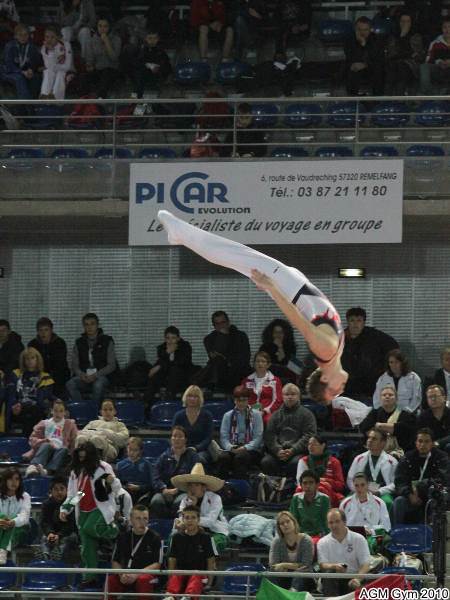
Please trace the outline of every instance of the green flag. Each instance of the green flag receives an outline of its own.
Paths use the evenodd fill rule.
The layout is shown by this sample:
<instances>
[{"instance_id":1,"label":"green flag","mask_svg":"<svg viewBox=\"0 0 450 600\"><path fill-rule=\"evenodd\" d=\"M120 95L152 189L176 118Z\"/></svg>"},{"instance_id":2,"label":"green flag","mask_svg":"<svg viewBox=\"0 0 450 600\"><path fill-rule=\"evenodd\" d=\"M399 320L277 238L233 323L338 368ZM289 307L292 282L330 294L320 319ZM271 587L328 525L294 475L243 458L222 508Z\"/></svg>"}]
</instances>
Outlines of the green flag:
<instances>
[{"instance_id":1,"label":"green flag","mask_svg":"<svg viewBox=\"0 0 450 600\"><path fill-rule=\"evenodd\" d=\"M313 600L313 596L307 592L292 592L275 585L266 578L262 578L262 582L256 595L256 600Z\"/></svg>"}]
</instances>

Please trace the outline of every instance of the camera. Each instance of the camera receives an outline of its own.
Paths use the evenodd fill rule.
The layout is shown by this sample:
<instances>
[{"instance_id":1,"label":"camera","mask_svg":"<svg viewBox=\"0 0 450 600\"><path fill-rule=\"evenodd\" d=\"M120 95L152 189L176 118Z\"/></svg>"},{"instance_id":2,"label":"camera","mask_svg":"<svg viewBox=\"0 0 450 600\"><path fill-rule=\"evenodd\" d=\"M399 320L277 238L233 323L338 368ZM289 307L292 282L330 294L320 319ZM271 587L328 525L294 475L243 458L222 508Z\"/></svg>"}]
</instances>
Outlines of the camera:
<instances>
[{"instance_id":1,"label":"camera","mask_svg":"<svg viewBox=\"0 0 450 600\"><path fill-rule=\"evenodd\" d=\"M428 490L428 498L435 501L437 503L442 503L447 504L449 498L449 494L447 489L442 483L438 482L433 482L430 486Z\"/></svg>"}]
</instances>

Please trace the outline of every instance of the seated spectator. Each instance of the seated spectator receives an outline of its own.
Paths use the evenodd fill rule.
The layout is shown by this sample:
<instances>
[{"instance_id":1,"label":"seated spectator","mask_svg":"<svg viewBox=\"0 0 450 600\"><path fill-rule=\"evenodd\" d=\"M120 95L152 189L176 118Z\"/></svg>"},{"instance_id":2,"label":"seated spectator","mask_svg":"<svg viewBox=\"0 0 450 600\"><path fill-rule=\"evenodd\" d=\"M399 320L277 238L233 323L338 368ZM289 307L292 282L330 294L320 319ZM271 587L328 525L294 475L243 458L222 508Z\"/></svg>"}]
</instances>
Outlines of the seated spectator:
<instances>
[{"instance_id":1,"label":"seated spectator","mask_svg":"<svg viewBox=\"0 0 450 600\"><path fill-rule=\"evenodd\" d=\"M142 456L143 450L143 440L139 437L130 437L127 444L127 458L120 460L117 464L117 473L122 485L130 494L135 503L138 499L152 491L153 487L152 468L150 461Z\"/></svg>"},{"instance_id":2,"label":"seated spectator","mask_svg":"<svg viewBox=\"0 0 450 600\"><path fill-rule=\"evenodd\" d=\"M404 9L413 15L413 19L417 24L417 28L428 44L439 32L441 28L442 15L443 11L443 0L404 0Z\"/></svg>"},{"instance_id":3,"label":"seated spectator","mask_svg":"<svg viewBox=\"0 0 450 600\"><path fill-rule=\"evenodd\" d=\"M69 41L63 41L59 39L56 31L53 27L48 26L45 31L44 43L41 49L44 66L41 90L40 99L54 99L61 100L65 98L66 82L69 76L68 73L74 69L71 45Z\"/></svg>"},{"instance_id":4,"label":"seated spectator","mask_svg":"<svg viewBox=\"0 0 450 600\"><path fill-rule=\"evenodd\" d=\"M171 479L176 475L190 473L195 464L198 462L198 457L195 451L191 448L187 448L187 434L183 427L177 425L172 427L171 434L171 447L162 454L157 460L153 469L153 477L155 494L152 498L150 505L150 513L153 518L171 518L175 517L178 511L183 492L175 487L171 487Z\"/></svg>"},{"instance_id":5,"label":"seated spectator","mask_svg":"<svg viewBox=\"0 0 450 600\"><path fill-rule=\"evenodd\" d=\"M273 319L265 328L262 335L262 344L258 350L269 354L271 361L271 371L283 381L288 382L297 383L297 377L300 373L300 363L296 357L296 344L294 340L294 334L292 326L286 319Z\"/></svg>"},{"instance_id":6,"label":"seated spectator","mask_svg":"<svg viewBox=\"0 0 450 600\"><path fill-rule=\"evenodd\" d=\"M429 408L421 412L417 420L417 429L429 428L433 433L433 438L438 446L443 450L450 452L450 410L446 405L446 396L443 388L437 384L432 385L427 387L426 392L427 401Z\"/></svg>"},{"instance_id":7,"label":"seated spectator","mask_svg":"<svg viewBox=\"0 0 450 600\"><path fill-rule=\"evenodd\" d=\"M107 18L98 19L96 31L92 37L86 60L86 66L89 76L89 86L99 98L107 98L110 90L119 77L119 58L121 50L121 39L116 35L110 31L110 24Z\"/></svg>"},{"instance_id":8,"label":"seated spectator","mask_svg":"<svg viewBox=\"0 0 450 600\"><path fill-rule=\"evenodd\" d=\"M192 362L192 349L190 343L180 337L180 330L174 326L170 326L165 329L164 336L164 343L157 346L157 360L149 372L149 386L146 394L151 404L154 395L163 387L166 391L167 398L171 400L175 398L176 394L184 390L188 384L193 367Z\"/></svg>"},{"instance_id":9,"label":"seated spectator","mask_svg":"<svg viewBox=\"0 0 450 600\"><path fill-rule=\"evenodd\" d=\"M61 33L64 41L71 42L77 39L80 44L81 48L81 57L86 60L90 51L91 37L91 32L94 28L96 23L96 14L93 0L60 0L60 2L56 20L58 25L61 29Z\"/></svg>"},{"instance_id":10,"label":"seated spectator","mask_svg":"<svg viewBox=\"0 0 450 600\"><path fill-rule=\"evenodd\" d=\"M422 388L420 376L410 369L407 357L399 349L393 349L387 355L387 369L385 373L378 378L373 398L373 408L377 409L381 406L380 397L381 390L390 385L397 390L397 404L399 409L414 412L418 409L421 404L422 396Z\"/></svg>"},{"instance_id":11,"label":"seated spectator","mask_svg":"<svg viewBox=\"0 0 450 600\"><path fill-rule=\"evenodd\" d=\"M264 473L271 475L276 475L280 474L295 477L300 456L307 452L308 441L317 431L316 421L313 413L301 405L300 390L296 385L289 383L284 386L282 391L283 405L274 412L267 423L264 435L264 442L267 450L261 462L261 468Z\"/></svg>"},{"instance_id":12,"label":"seated spectator","mask_svg":"<svg viewBox=\"0 0 450 600\"><path fill-rule=\"evenodd\" d=\"M224 414L220 429L220 441L221 449L217 452L218 470L226 477L231 475L234 479L248 479L250 467L256 467L260 464L263 441L263 423L261 413L249 406L250 390L242 386L237 386L233 392L235 408ZM211 452L214 460L215 441L213 439Z\"/></svg>"},{"instance_id":13,"label":"seated spectator","mask_svg":"<svg viewBox=\"0 0 450 600\"><path fill-rule=\"evenodd\" d=\"M279 27L277 35L277 47L279 51L286 52L288 46L294 44L298 46L300 42L309 37L311 27L312 15L312 11L311 0L281 0L278 4L277 8L276 21Z\"/></svg>"},{"instance_id":14,"label":"seated spectator","mask_svg":"<svg viewBox=\"0 0 450 600\"><path fill-rule=\"evenodd\" d=\"M48 317L41 317L36 324L37 335L28 343L28 347L32 347L39 351L43 359L45 371L49 373L55 383L54 388L54 392L56 396L64 394L65 390L65 385L70 375L70 373L67 362L67 347L65 341L53 332L53 323Z\"/></svg>"},{"instance_id":15,"label":"seated spectator","mask_svg":"<svg viewBox=\"0 0 450 600\"><path fill-rule=\"evenodd\" d=\"M118 455L120 450L126 446L129 438L129 433L127 428L124 423L119 420L116 415L117 414L114 402L110 399L105 399L101 405L100 415L99 419L91 421L81 430L76 439L76 447L80 447L89 441L101 452L102 459L108 462L114 461Z\"/></svg>"},{"instance_id":16,"label":"seated spectator","mask_svg":"<svg viewBox=\"0 0 450 600\"><path fill-rule=\"evenodd\" d=\"M426 389L433 384L439 385L443 388L446 398L447 407L450 407L450 346L442 348L440 355L441 367L434 372L433 376L425 379L424 389ZM423 404L423 408L427 408L428 405Z\"/></svg>"},{"instance_id":17,"label":"seated spectator","mask_svg":"<svg viewBox=\"0 0 450 600\"><path fill-rule=\"evenodd\" d=\"M20 335L11 330L9 322L3 319L0 319L0 374L2 378L11 374L13 370L19 368L19 357L24 348Z\"/></svg>"},{"instance_id":18,"label":"seated spectator","mask_svg":"<svg viewBox=\"0 0 450 600\"><path fill-rule=\"evenodd\" d=\"M217 135L208 131L198 130L189 151L188 157L193 158L218 158L221 154L222 146Z\"/></svg>"},{"instance_id":19,"label":"seated spectator","mask_svg":"<svg viewBox=\"0 0 450 600\"><path fill-rule=\"evenodd\" d=\"M297 493L302 491L300 480L302 474L307 470L311 471L320 477L318 491L324 493L329 497L331 506L336 507L344 497L343 494L345 483L341 464L338 458L334 456L327 451L327 441L318 434L313 434L308 441L308 454L300 458L298 462L296 478L299 486L296 490Z\"/></svg>"},{"instance_id":20,"label":"seated spectator","mask_svg":"<svg viewBox=\"0 0 450 600\"><path fill-rule=\"evenodd\" d=\"M212 318L214 330L204 338L204 346L209 358L207 365L195 375L194 379L198 386L217 387L227 391L232 391L250 371L249 363L250 359L250 344L246 333L237 329L237 327L231 324L227 313L221 310L213 313Z\"/></svg>"},{"instance_id":21,"label":"seated spectator","mask_svg":"<svg viewBox=\"0 0 450 600\"><path fill-rule=\"evenodd\" d=\"M327 513L330 507L330 502L328 496L318 491L320 479L313 471L305 470L300 477L300 484L302 487L302 492L294 494L290 504L289 511L296 519L301 530L311 536L317 541L317 539L328 532L327 517Z\"/></svg>"},{"instance_id":22,"label":"seated spectator","mask_svg":"<svg viewBox=\"0 0 450 600\"><path fill-rule=\"evenodd\" d=\"M133 569L160 570L163 559L163 546L160 536L149 527L149 515L148 510L145 506L138 504L131 510L131 529L120 534L117 540L112 558L111 568L116 569ZM154 574L132 574L125 571L121 574L108 574L106 589L110 592L107 596L108 600L113 600L122 593L136 593L137 600L141 600L154 592L154 585L157 580Z\"/></svg>"},{"instance_id":23,"label":"seated spectator","mask_svg":"<svg viewBox=\"0 0 450 600\"><path fill-rule=\"evenodd\" d=\"M255 157L261 157L266 155L267 149L264 131L255 127L253 121L251 106L247 103L238 104L236 122L236 131L229 131L225 139L224 155L244 158Z\"/></svg>"},{"instance_id":24,"label":"seated spectator","mask_svg":"<svg viewBox=\"0 0 450 600\"><path fill-rule=\"evenodd\" d=\"M18 12L16 7L15 0L0 0L0 11L5 13L8 18L17 23L21 20Z\"/></svg>"},{"instance_id":25,"label":"seated spectator","mask_svg":"<svg viewBox=\"0 0 450 600\"><path fill-rule=\"evenodd\" d=\"M75 506L75 517L81 542L81 563L83 567L95 569L98 565L98 547L101 542L115 539L119 531L114 521L116 512L116 503L115 496L121 488L120 481L115 477L112 467L107 463L99 459L96 447L91 442L87 442L75 449L72 464L72 470L70 474L67 493L68 501L62 504L60 510L60 519L66 523L74 508L70 501L81 492L84 492L79 501ZM80 588L83 589L97 585L97 578L90 573L83 573Z\"/></svg>"},{"instance_id":26,"label":"seated spectator","mask_svg":"<svg viewBox=\"0 0 450 600\"><path fill-rule=\"evenodd\" d=\"M346 311L347 327L345 331L345 339L343 352L341 360L343 369L348 372L349 376L345 390L345 396L372 404L372 397L375 390L377 380L385 369L386 354L391 350L399 347L396 340L382 331L366 325L366 311L360 307L353 307Z\"/></svg>"},{"instance_id":27,"label":"seated spectator","mask_svg":"<svg viewBox=\"0 0 450 600\"><path fill-rule=\"evenodd\" d=\"M413 23L412 16L404 10L398 17L397 31L389 37L386 52L386 78L385 91L386 95L405 95L418 80L420 75L420 64L425 60L425 52L422 37L416 30L415 23Z\"/></svg>"},{"instance_id":28,"label":"seated spectator","mask_svg":"<svg viewBox=\"0 0 450 600\"><path fill-rule=\"evenodd\" d=\"M384 74L383 69L384 65L383 48L375 34L371 33L371 22L367 17L361 16L355 22L355 29L354 34L349 38L344 47L345 57L345 77L347 92L349 96L358 96L362 91L364 86L370 86L372 95L378 96L383 95L383 78Z\"/></svg>"},{"instance_id":29,"label":"seated spectator","mask_svg":"<svg viewBox=\"0 0 450 600\"><path fill-rule=\"evenodd\" d=\"M46 560L60 560L67 561L71 552L80 546L76 529L75 519L73 513L68 516L67 521L63 522L59 517L62 504L67 500L67 480L63 477L57 476L51 480L49 490L49 498L42 503L42 509L40 517L40 527L42 534L40 548L42 556Z\"/></svg>"},{"instance_id":30,"label":"seated spectator","mask_svg":"<svg viewBox=\"0 0 450 600\"><path fill-rule=\"evenodd\" d=\"M398 462L397 459L387 453L385 449L388 438L387 433L381 430L372 429L367 432L367 451L355 457L348 472L347 481L347 487L353 492L355 492L353 481L354 476L359 473L364 473L368 479L368 488L372 494L380 497L391 511L395 489L394 477Z\"/></svg>"},{"instance_id":31,"label":"seated spectator","mask_svg":"<svg viewBox=\"0 0 450 600\"><path fill-rule=\"evenodd\" d=\"M183 509L188 506L197 506L200 510L200 519L199 524L205 532L211 535L216 548L219 553L227 547L229 529L228 522L224 514L222 499L216 492L220 491L223 487L225 482L222 480L210 475L206 475L202 463L197 463L192 469L190 474L177 475L171 478L172 485L182 491L186 492L182 497L180 502L179 511L183 514ZM182 519L175 519L174 528L179 531L184 531L185 525Z\"/></svg>"},{"instance_id":32,"label":"seated spectator","mask_svg":"<svg viewBox=\"0 0 450 600\"><path fill-rule=\"evenodd\" d=\"M161 85L166 81L172 70L169 57L160 43L160 37L158 31L150 30L146 35L143 43L136 59L134 78L137 97L142 98L147 87L153 92L158 91Z\"/></svg>"},{"instance_id":33,"label":"seated spectator","mask_svg":"<svg viewBox=\"0 0 450 600\"><path fill-rule=\"evenodd\" d=\"M26 468L25 477L30 476L54 474L58 474L70 457L75 447L75 442L78 432L77 426L74 420L65 418L66 408L63 401L59 399L55 399L51 411L51 418L42 420L34 427L29 440L31 450L23 456L30 459L30 466Z\"/></svg>"},{"instance_id":34,"label":"seated spectator","mask_svg":"<svg viewBox=\"0 0 450 600\"><path fill-rule=\"evenodd\" d=\"M384 450L389 454L393 454L397 458L412 447L414 443L414 433L416 429L416 424L415 417L410 411L402 410L397 406L397 392L392 386L387 386L380 390L381 408L371 410L364 420L360 423L360 431L365 434L372 429L384 432L389 436Z\"/></svg>"},{"instance_id":35,"label":"seated spectator","mask_svg":"<svg viewBox=\"0 0 450 600\"><path fill-rule=\"evenodd\" d=\"M273 414L281 407L283 402L282 385L281 380L270 372L270 358L268 354L264 352L256 352L254 360L254 365L255 371L243 380L241 384L251 391L251 395L249 399L249 404L253 405L261 411L265 426Z\"/></svg>"},{"instance_id":36,"label":"seated spectator","mask_svg":"<svg viewBox=\"0 0 450 600\"><path fill-rule=\"evenodd\" d=\"M82 392L91 392L92 396L91 400L95 405L99 406L109 382L108 376L116 370L117 366L113 338L105 334L99 326L99 319L95 313L88 313L83 316L82 322L85 332L77 339L73 348L71 364L73 376L66 384L66 388L69 395L74 402L82 401Z\"/></svg>"},{"instance_id":37,"label":"seated spectator","mask_svg":"<svg viewBox=\"0 0 450 600\"><path fill-rule=\"evenodd\" d=\"M203 407L204 403L203 391L198 386L192 385L185 390L182 399L182 403L185 408L177 412L173 417L172 426L179 425L185 430L187 437L187 445L196 452L200 461L205 464L209 462L211 458L208 449L212 440L214 428L213 419L211 413Z\"/></svg>"},{"instance_id":38,"label":"seated spectator","mask_svg":"<svg viewBox=\"0 0 450 600\"><path fill-rule=\"evenodd\" d=\"M300 531L298 523L291 513L287 511L281 511L276 518L276 525L277 535L271 543L269 557L269 565L271 571L287 572L312 572L313 568L313 561L314 547L310 536ZM282 587L288 588L292 591L302 591L307 589L311 589L308 579L294 578L290 580L286 578L281 579L276 583Z\"/></svg>"},{"instance_id":39,"label":"seated spectator","mask_svg":"<svg viewBox=\"0 0 450 600\"><path fill-rule=\"evenodd\" d=\"M6 393L7 409L7 422L13 425L20 425L24 436L29 437L35 425L45 417L53 397L53 388L54 382L50 375L44 371L43 358L35 348L26 348L19 356L19 369L15 369L9 377Z\"/></svg>"},{"instance_id":40,"label":"seated spectator","mask_svg":"<svg viewBox=\"0 0 450 600\"><path fill-rule=\"evenodd\" d=\"M24 491L22 476L18 468L14 467L10 467L3 471L0 478L0 565L4 565L7 561L8 552L26 539L30 517L31 509L31 499L28 493Z\"/></svg>"},{"instance_id":41,"label":"seated spectator","mask_svg":"<svg viewBox=\"0 0 450 600\"><path fill-rule=\"evenodd\" d=\"M23 24L17 24L14 29L14 39L8 42L5 46L3 56L3 63L0 67L0 78L8 82L12 83L15 87L17 98L21 100L27 100L36 99L39 94L41 86L41 71L43 67L42 56L38 47L30 41L29 31L27 26ZM23 349L19 336L13 332L9 331L9 323L7 327L9 333L13 335L10 346L22 346L17 354ZM0 320L0 343L4 344L6 340L1 341L1 338L5 338L4 330L8 321ZM3 348L0 351L0 368L3 361ZM10 368L10 370L16 366L14 363Z\"/></svg>"},{"instance_id":42,"label":"seated spectator","mask_svg":"<svg viewBox=\"0 0 450 600\"><path fill-rule=\"evenodd\" d=\"M222 60L230 60L233 41L233 29L228 23L230 15L226 15L226 10L225 3L221 0L192 0L190 16L190 24L193 31L198 34L198 41L201 60L208 61L208 45L210 36L223 45L222 50Z\"/></svg>"},{"instance_id":43,"label":"seated spectator","mask_svg":"<svg viewBox=\"0 0 450 600\"><path fill-rule=\"evenodd\" d=\"M406 523L419 523L424 522L425 508L428 498L428 490L430 486L438 484L448 488L450 484L450 463L448 454L434 446L433 434L430 429L424 428L417 431L415 442L415 449L408 452L399 462L395 476L396 496L393 507L393 522L395 526Z\"/></svg>"},{"instance_id":44,"label":"seated spectator","mask_svg":"<svg viewBox=\"0 0 450 600\"><path fill-rule=\"evenodd\" d=\"M350 579L336 579L326 578L322 579L322 589L324 596L334 596L346 594L361 587L364 574L368 573L370 568L370 554L367 540L360 534L352 531L347 527L345 513L339 509L333 508L327 513L327 524L331 532L317 543L317 553L320 571L328 573L358 573L361 577Z\"/></svg>"},{"instance_id":45,"label":"seated spectator","mask_svg":"<svg viewBox=\"0 0 450 600\"><path fill-rule=\"evenodd\" d=\"M442 35L439 35L429 46L425 62L420 66L420 83L421 93L428 94L432 92L432 85L448 85L450 82L450 17L446 16L442 23Z\"/></svg>"},{"instance_id":46,"label":"seated spectator","mask_svg":"<svg viewBox=\"0 0 450 600\"><path fill-rule=\"evenodd\" d=\"M262 27L267 17L267 10L265 0L236 0L234 12L232 15L232 19L234 34L234 43L236 60L245 61L248 47L257 44L262 34Z\"/></svg>"}]
</instances>

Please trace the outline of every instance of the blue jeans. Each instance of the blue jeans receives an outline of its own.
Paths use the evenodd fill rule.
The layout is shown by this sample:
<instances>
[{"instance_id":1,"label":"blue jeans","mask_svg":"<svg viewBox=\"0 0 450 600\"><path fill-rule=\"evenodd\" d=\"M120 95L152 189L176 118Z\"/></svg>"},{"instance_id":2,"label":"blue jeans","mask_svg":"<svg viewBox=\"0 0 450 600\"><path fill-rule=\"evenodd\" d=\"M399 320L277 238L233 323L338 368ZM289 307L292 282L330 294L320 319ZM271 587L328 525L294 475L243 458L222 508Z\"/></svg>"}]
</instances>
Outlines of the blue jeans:
<instances>
[{"instance_id":1,"label":"blue jeans","mask_svg":"<svg viewBox=\"0 0 450 600\"><path fill-rule=\"evenodd\" d=\"M26 100L36 98L39 93L41 80L40 76L35 75L31 80L27 79L22 73L3 73L2 78L6 81L14 84L16 89L17 98Z\"/></svg>"},{"instance_id":2,"label":"blue jeans","mask_svg":"<svg viewBox=\"0 0 450 600\"><path fill-rule=\"evenodd\" d=\"M39 448L32 460L29 462L32 464L40 464L48 470L57 472L62 467L66 460L69 453L67 448L54 449L50 443L43 443Z\"/></svg>"},{"instance_id":3,"label":"blue jeans","mask_svg":"<svg viewBox=\"0 0 450 600\"><path fill-rule=\"evenodd\" d=\"M73 376L66 384L66 388L71 398L74 402L82 402L82 392L91 392L92 396L92 401L98 405L103 401L105 391L109 383L107 376L98 376L96 380L92 383L85 383L77 376Z\"/></svg>"}]
</instances>

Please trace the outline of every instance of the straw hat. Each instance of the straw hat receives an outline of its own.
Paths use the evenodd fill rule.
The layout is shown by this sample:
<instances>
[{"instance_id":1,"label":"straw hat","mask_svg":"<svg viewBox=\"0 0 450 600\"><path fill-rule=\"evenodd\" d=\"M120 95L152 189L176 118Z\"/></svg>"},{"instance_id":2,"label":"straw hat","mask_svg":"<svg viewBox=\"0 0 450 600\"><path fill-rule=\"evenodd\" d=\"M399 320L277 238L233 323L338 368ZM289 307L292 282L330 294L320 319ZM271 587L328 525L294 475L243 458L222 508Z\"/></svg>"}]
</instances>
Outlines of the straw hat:
<instances>
[{"instance_id":1,"label":"straw hat","mask_svg":"<svg viewBox=\"0 0 450 600\"><path fill-rule=\"evenodd\" d=\"M187 491L187 485L190 483L200 483L205 485L207 489L213 492L219 491L224 485L225 481L216 477L205 474L203 464L199 463L196 463L189 474L178 475L171 478L171 483L177 488L182 491Z\"/></svg>"}]
</instances>

